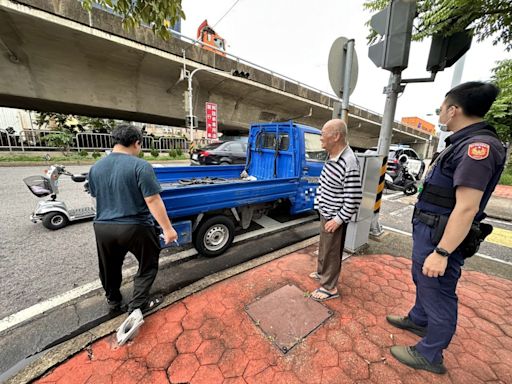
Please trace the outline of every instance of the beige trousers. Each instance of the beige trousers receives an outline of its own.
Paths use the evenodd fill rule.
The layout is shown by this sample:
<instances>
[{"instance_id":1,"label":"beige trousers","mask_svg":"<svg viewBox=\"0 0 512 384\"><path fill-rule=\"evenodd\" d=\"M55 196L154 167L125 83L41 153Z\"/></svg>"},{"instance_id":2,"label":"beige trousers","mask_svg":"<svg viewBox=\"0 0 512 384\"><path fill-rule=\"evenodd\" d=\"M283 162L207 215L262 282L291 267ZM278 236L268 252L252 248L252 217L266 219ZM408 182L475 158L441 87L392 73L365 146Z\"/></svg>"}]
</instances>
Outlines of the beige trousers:
<instances>
[{"instance_id":1,"label":"beige trousers","mask_svg":"<svg viewBox=\"0 0 512 384\"><path fill-rule=\"evenodd\" d=\"M341 262L347 228L347 224L343 223L335 232L326 232L324 228L327 220L320 216L321 222L321 226L318 257L317 272L320 276L320 285L327 290L331 290L336 287L341 271Z\"/></svg>"}]
</instances>

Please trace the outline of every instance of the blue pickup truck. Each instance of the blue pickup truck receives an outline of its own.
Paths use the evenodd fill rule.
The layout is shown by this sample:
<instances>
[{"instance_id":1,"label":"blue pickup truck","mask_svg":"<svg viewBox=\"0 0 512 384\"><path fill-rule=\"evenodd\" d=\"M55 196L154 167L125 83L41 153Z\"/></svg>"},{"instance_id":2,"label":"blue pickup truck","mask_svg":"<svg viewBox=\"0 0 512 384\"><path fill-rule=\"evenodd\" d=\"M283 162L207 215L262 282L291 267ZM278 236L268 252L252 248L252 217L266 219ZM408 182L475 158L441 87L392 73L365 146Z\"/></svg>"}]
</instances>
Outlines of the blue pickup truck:
<instances>
[{"instance_id":1,"label":"blue pickup truck","mask_svg":"<svg viewBox=\"0 0 512 384\"><path fill-rule=\"evenodd\" d=\"M183 167L165 167L155 168L156 175L163 188L161 195L169 215L179 235L180 244L192 241L198 252L207 256L215 256L224 252L232 243L236 229L249 227L253 217L257 217L282 204L289 207L290 216L312 210L320 173L327 154L321 147L320 130L291 122L252 124L249 134L246 165Z\"/></svg>"}]
</instances>

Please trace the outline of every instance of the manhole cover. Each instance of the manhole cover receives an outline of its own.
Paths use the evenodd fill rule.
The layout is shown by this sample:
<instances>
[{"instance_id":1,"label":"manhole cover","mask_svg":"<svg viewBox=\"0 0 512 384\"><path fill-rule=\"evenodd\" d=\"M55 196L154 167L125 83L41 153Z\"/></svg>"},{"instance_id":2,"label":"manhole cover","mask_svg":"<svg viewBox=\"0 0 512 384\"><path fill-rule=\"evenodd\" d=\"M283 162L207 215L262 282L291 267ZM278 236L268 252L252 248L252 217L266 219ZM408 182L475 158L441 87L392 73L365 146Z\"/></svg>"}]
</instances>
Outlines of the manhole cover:
<instances>
[{"instance_id":1,"label":"manhole cover","mask_svg":"<svg viewBox=\"0 0 512 384\"><path fill-rule=\"evenodd\" d=\"M290 351L293 347L317 328L334 313L321 304L304 295L304 292L297 287L290 284L283 287L271 293L246 307L246 311L252 319L262 330L269 339L284 353Z\"/></svg>"}]
</instances>

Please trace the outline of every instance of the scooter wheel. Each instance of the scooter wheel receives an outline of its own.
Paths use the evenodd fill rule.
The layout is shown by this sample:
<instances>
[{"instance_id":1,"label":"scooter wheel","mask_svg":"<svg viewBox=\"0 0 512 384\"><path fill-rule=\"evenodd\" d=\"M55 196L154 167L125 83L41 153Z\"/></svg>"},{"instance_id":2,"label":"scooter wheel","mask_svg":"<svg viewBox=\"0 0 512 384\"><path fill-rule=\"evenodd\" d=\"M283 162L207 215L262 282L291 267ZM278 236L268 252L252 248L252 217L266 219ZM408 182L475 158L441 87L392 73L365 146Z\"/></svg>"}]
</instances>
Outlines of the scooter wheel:
<instances>
[{"instance_id":1,"label":"scooter wheel","mask_svg":"<svg viewBox=\"0 0 512 384\"><path fill-rule=\"evenodd\" d=\"M417 185L410 185L412 186L408 186L404 191L404 194L408 196L416 194L418 190L416 186Z\"/></svg>"},{"instance_id":2,"label":"scooter wheel","mask_svg":"<svg viewBox=\"0 0 512 384\"><path fill-rule=\"evenodd\" d=\"M66 215L60 212L52 212L45 214L42 219L42 222L43 226L51 230L56 230L60 229L64 227L68 224L69 220Z\"/></svg>"}]
</instances>

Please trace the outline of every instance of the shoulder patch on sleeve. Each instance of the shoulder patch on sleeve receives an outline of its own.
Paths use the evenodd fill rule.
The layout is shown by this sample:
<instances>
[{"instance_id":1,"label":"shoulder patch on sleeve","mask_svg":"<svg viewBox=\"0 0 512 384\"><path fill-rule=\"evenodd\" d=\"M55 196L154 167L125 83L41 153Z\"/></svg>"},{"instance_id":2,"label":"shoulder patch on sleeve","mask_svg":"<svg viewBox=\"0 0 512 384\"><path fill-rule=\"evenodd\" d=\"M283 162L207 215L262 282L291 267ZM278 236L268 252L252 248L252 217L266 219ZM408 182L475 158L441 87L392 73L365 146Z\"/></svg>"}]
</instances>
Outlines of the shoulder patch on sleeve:
<instances>
[{"instance_id":1,"label":"shoulder patch on sleeve","mask_svg":"<svg viewBox=\"0 0 512 384\"><path fill-rule=\"evenodd\" d=\"M468 148L468 156L473 159L476 160L482 160L488 157L490 149L490 148L489 144L479 142L477 143L471 143Z\"/></svg>"}]
</instances>

